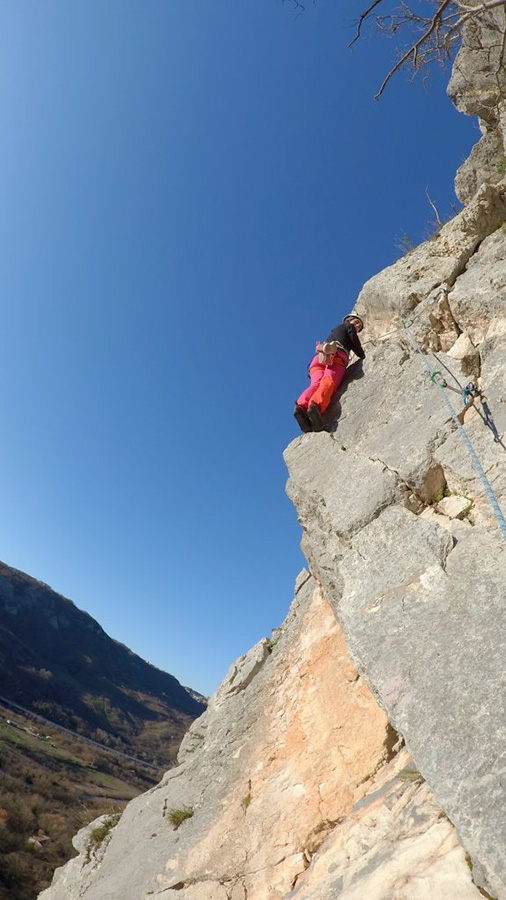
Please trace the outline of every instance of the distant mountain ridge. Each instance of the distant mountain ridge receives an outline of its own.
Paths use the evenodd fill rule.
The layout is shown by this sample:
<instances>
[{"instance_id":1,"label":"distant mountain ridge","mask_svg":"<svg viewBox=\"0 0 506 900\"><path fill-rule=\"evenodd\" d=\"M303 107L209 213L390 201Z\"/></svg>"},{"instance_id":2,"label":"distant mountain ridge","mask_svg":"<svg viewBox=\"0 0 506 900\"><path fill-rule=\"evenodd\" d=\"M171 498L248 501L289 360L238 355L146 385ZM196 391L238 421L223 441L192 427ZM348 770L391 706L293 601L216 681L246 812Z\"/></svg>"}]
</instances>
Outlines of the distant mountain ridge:
<instances>
[{"instance_id":1,"label":"distant mountain ridge","mask_svg":"<svg viewBox=\"0 0 506 900\"><path fill-rule=\"evenodd\" d=\"M45 584L20 571L0 562L0 694L57 723L106 745L161 765L170 764L184 733L192 721L205 710L204 698L181 685L175 677L156 668L110 637L92 617Z\"/></svg>"}]
</instances>

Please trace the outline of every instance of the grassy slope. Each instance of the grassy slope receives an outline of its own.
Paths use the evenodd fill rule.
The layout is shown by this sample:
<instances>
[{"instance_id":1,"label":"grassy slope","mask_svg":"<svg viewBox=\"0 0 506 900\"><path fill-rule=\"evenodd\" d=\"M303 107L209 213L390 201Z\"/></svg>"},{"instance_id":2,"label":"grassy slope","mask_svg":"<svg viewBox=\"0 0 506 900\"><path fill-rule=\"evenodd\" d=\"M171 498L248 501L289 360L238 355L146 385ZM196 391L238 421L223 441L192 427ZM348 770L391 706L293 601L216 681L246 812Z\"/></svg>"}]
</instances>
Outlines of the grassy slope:
<instances>
[{"instance_id":1,"label":"grassy slope","mask_svg":"<svg viewBox=\"0 0 506 900\"><path fill-rule=\"evenodd\" d=\"M40 738L33 734L41 727L32 719L0 706L0 847L0 900L33 900L41 889L50 883L54 869L73 855L71 839L78 829L102 813L120 811L127 801L148 788L158 780L157 773L114 756L49 726L42 726Z\"/></svg>"},{"instance_id":2,"label":"grassy slope","mask_svg":"<svg viewBox=\"0 0 506 900\"><path fill-rule=\"evenodd\" d=\"M174 677L148 664L125 646L110 638L93 618L46 585L0 562L0 900L33 900L50 881L54 870L73 854L71 837L83 826L104 812L116 812L126 801L155 783L163 770L173 764L180 741L192 721L203 712L206 705L190 694ZM151 770L140 763L112 754L112 750L155 764ZM84 738L101 743L105 749L85 742ZM71 734L56 728L56 724L78 734ZM7 703L24 706L24 712ZM55 726L33 716L43 716ZM51 738L36 737L38 731ZM20 727L7 724L7 718Z\"/></svg>"}]
</instances>

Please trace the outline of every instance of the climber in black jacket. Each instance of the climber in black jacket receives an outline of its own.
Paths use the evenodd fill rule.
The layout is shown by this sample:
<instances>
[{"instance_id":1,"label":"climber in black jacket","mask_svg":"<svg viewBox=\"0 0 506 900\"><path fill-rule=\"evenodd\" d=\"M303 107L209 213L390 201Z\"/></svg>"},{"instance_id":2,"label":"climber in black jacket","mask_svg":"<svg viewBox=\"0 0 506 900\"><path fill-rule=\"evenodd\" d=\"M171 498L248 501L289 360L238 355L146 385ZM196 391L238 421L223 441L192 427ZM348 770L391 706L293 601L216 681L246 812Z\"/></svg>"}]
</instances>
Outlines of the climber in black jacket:
<instances>
[{"instance_id":1,"label":"climber in black jacket","mask_svg":"<svg viewBox=\"0 0 506 900\"><path fill-rule=\"evenodd\" d=\"M302 431L321 431L323 427L322 415L328 407L345 374L350 352L354 352L361 360L366 357L357 334L363 330L363 320L357 316L352 314L345 317L342 323L333 329L324 343L316 345L316 353L309 366L310 386L300 396L296 402L294 415Z\"/></svg>"}]
</instances>

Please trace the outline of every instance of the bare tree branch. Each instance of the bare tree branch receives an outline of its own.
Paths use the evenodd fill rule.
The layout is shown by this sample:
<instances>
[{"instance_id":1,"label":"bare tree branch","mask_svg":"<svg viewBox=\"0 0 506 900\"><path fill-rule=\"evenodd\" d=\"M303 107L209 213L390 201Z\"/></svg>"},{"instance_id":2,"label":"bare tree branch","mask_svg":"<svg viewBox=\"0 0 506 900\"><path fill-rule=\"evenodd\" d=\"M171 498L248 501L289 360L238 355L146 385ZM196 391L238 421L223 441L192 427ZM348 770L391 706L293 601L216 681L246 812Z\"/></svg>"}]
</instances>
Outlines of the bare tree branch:
<instances>
[{"instance_id":1,"label":"bare tree branch","mask_svg":"<svg viewBox=\"0 0 506 900\"><path fill-rule=\"evenodd\" d=\"M458 47L464 25L473 19L483 19L489 32L497 32L498 40L485 48L497 64L495 75L498 79L506 76L505 65L506 55L506 0L367 0L369 5L359 15L355 23L355 33L348 46L353 47L364 35L365 27L369 25L395 41L399 58L387 73L374 98L379 99L392 78L400 69L411 66L415 75L421 70L427 72L431 63L437 62L443 64L450 60ZM317 0L282 0L283 3L290 3L298 16L305 12L309 3L315 4ZM504 20L502 26L490 13L501 8L505 11Z\"/></svg>"},{"instance_id":2,"label":"bare tree branch","mask_svg":"<svg viewBox=\"0 0 506 900\"><path fill-rule=\"evenodd\" d=\"M421 36L404 54L386 76L379 90L375 96L375 99L379 99L389 81L396 72L411 58L415 68L420 66L419 55L420 49L427 43L431 35L439 28L442 18L444 10L452 3L452 0L443 0L438 7L436 12L430 21L426 29Z\"/></svg>"},{"instance_id":3,"label":"bare tree branch","mask_svg":"<svg viewBox=\"0 0 506 900\"><path fill-rule=\"evenodd\" d=\"M430 196L428 190L428 186L425 191L427 199L435 214L438 227L440 227L444 224L440 217L438 210L434 202Z\"/></svg>"},{"instance_id":4,"label":"bare tree branch","mask_svg":"<svg viewBox=\"0 0 506 900\"><path fill-rule=\"evenodd\" d=\"M370 7L361 14L357 23L355 36L348 46L350 48L357 42L361 36L361 31L363 23L369 18L373 11L384 0L374 0Z\"/></svg>"},{"instance_id":5,"label":"bare tree branch","mask_svg":"<svg viewBox=\"0 0 506 900\"><path fill-rule=\"evenodd\" d=\"M297 12L296 18L307 10L303 3L298 0L288 0ZM288 1L286 0L282 0L283 4Z\"/></svg>"},{"instance_id":6,"label":"bare tree branch","mask_svg":"<svg viewBox=\"0 0 506 900\"><path fill-rule=\"evenodd\" d=\"M393 76L402 68L411 65L416 72L434 61L443 63L450 58L457 47L464 24L473 18L477 19L496 9L506 7L506 0L480 0L476 3L471 0L429 0L436 9L431 16L427 14L427 0L402 0L388 12L381 14L376 11L380 4L389 5L389 0L374 0L360 15L356 24L355 36L348 46L352 46L362 37L365 24L370 23L382 33L400 42L402 35L406 35L408 39L400 53L399 58L386 75L374 99L379 99ZM506 52L506 25L501 30L501 43L499 55L499 68L503 66Z\"/></svg>"}]
</instances>

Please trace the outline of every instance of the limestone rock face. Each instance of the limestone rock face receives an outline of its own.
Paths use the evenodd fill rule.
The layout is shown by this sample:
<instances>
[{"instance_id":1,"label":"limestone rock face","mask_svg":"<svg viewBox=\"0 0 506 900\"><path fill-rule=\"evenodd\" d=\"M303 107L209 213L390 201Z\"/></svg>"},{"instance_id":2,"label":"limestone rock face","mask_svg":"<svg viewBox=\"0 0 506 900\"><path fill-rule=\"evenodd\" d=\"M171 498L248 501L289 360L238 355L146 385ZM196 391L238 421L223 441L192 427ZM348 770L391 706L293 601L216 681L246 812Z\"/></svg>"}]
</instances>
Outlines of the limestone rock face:
<instances>
[{"instance_id":1,"label":"limestone rock face","mask_svg":"<svg viewBox=\"0 0 506 900\"><path fill-rule=\"evenodd\" d=\"M505 753L506 706L501 688L504 681L506 552L506 445L506 357L505 100L504 67L499 65L505 14L503 9L488 13L484 24L469 23L464 45L458 56L449 90L459 108L480 116L483 136L459 175L461 196L469 205L430 240L366 283L357 302L357 312L365 318L369 339L362 377L346 384L332 433L309 434L295 440L285 455L290 474L288 489L303 528L303 548L347 635L352 658L409 748L417 765L455 826L474 865L474 877L493 897L506 898ZM477 400L466 409L459 390L471 377L486 394L484 407ZM359 896L338 878L342 898ZM382 897L381 890L368 886L363 895ZM431 892L418 885L413 896L428 897Z\"/></svg>"},{"instance_id":2,"label":"limestone rock face","mask_svg":"<svg viewBox=\"0 0 506 900\"><path fill-rule=\"evenodd\" d=\"M469 115L477 116L492 129L499 124L500 110L506 95L506 74L503 57L504 8L495 8L478 17L470 17L465 26L462 44L454 63L448 89L448 93L457 109Z\"/></svg>"},{"instance_id":3,"label":"limestone rock face","mask_svg":"<svg viewBox=\"0 0 506 900\"><path fill-rule=\"evenodd\" d=\"M418 781L410 766L399 768L408 755L402 755L388 766L384 766L375 779L376 790L356 805L351 815L327 837L307 872L286 899L307 900L390 900L397 898L404 900L477 900L482 896L471 879L464 852L458 843L455 829L441 813L428 786Z\"/></svg>"},{"instance_id":4,"label":"limestone rock face","mask_svg":"<svg viewBox=\"0 0 506 900\"><path fill-rule=\"evenodd\" d=\"M168 895L175 889L182 898L210 898L284 896L307 866L308 858L336 821L344 817L367 791L368 780L385 757L390 733L387 720L349 660L345 640L334 614L307 572L301 581L292 609L276 643L262 642L233 667L204 714L189 731L180 751L181 766L169 773L157 788L130 804L112 833L101 860L88 859L81 837L76 844L82 855L58 872L53 886L41 895L48 900L69 900L86 895L87 900L137 900L151 893ZM166 816L171 809L187 806L195 812L175 831Z\"/></svg>"},{"instance_id":5,"label":"limestone rock face","mask_svg":"<svg viewBox=\"0 0 506 900\"><path fill-rule=\"evenodd\" d=\"M360 293L356 309L357 313L367 320L367 338L381 338L404 322L411 322L416 309L417 331L434 350L448 350L453 345L461 330L448 303L448 294L465 270L478 247L487 236L497 231L506 219L506 182L504 178L497 184L482 183L470 203L430 240L412 250L395 263L368 281Z\"/></svg>"},{"instance_id":6,"label":"limestone rock face","mask_svg":"<svg viewBox=\"0 0 506 900\"><path fill-rule=\"evenodd\" d=\"M482 139L459 174L460 193L467 206L438 233L366 283L355 308L364 319L366 360L341 386L329 432L305 434L293 441L284 454L289 471L288 492L297 510L310 571L298 577L295 598L284 626L235 662L203 715L191 727L181 746L178 768L168 771L159 786L131 802L99 847L91 845L89 827L74 839L78 856L60 870L40 900L144 900L159 896L198 900L479 900L483 895L506 900L506 697L504 692L506 648L506 533L500 511L506 512L506 194L504 72L499 65L503 9L489 10L480 26L470 19L449 89L458 107L481 118ZM461 388L472 380L485 395L465 406ZM187 816L176 830L169 822L173 812Z\"/></svg>"},{"instance_id":7,"label":"limestone rock face","mask_svg":"<svg viewBox=\"0 0 506 900\"><path fill-rule=\"evenodd\" d=\"M506 761L504 750L506 703L503 694L506 622L506 526L500 512L506 513L506 302L506 230L504 226L504 182L480 185L468 206L432 240L422 245L364 285L356 307L372 331L361 379L353 379L342 389L341 414L331 433L309 434L296 439L284 454L290 473L288 489L304 531L303 548L347 635L353 660L407 744L419 768L455 826L487 889L494 897L506 898ZM485 393L487 402L465 408L460 389L472 377ZM496 431L485 425L491 414Z\"/></svg>"},{"instance_id":8,"label":"limestone rock face","mask_svg":"<svg viewBox=\"0 0 506 900\"><path fill-rule=\"evenodd\" d=\"M79 855L56 873L52 886L41 894L41 900L145 900L153 896L180 897L184 900L274 900L334 897L337 883L346 890L343 896L390 900L394 894L403 900L419 900L419 885L446 900L445 885L451 883L462 900L480 900L454 830L399 743L398 738L350 660L343 632L315 580L306 571L298 580L296 596L287 619L273 641L262 641L233 666L202 717L194 723L181 746L179 768L168 772L159 786L129 804L121 819L97 848L90 840L91 827L81 830L74 842ZM170 810L185 808L194 812L175 830L169 821Z\"/></svg>"},{"instance_id":9,"label":"limestone rock face","mask_svg":"<svg viewBox=\"0 0 506 900\"><path fill-rule=\"evenodd\" d=\"M455 177L455 189L457 196L462 203L469 203L482 183L498 184L504 176L504 149L501 136L496 128L488 129L484 123L482 137L473 148L469 156L460 167Z\"/></svg>"},{"instance_id":10,"label":"limestone rock face","mask_svg":"<svg viewBox=\"0 0 506 900\"><path fill-rule=\"evenodd\" d=\"M478 115L482 137L458 171L455 184L457 196L464 203L469 203L482 183L496 184L506 173L505 144L504 140L505 117L506 74L502 57L503 49L504 13L503 8L490 10L478 20L470 19L465 26L463 42L455 61L448 89L448 94L458 109L470 115Z\"/></svg>"}]
</instances>

